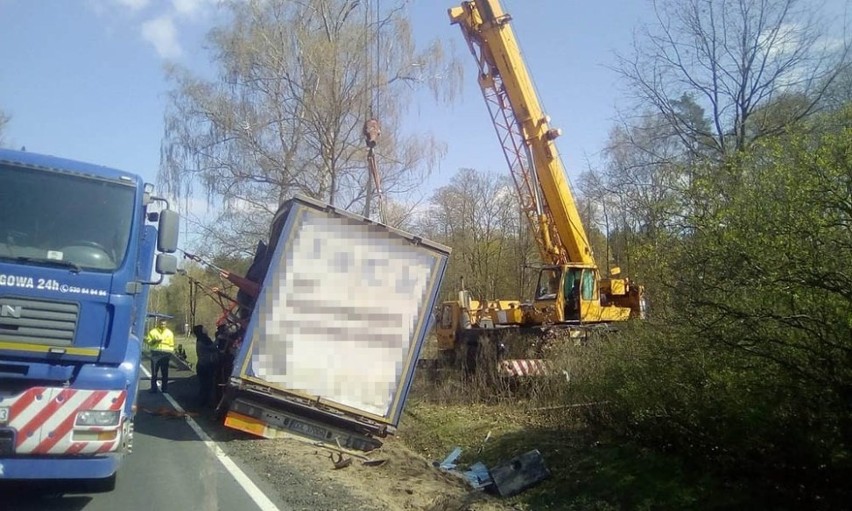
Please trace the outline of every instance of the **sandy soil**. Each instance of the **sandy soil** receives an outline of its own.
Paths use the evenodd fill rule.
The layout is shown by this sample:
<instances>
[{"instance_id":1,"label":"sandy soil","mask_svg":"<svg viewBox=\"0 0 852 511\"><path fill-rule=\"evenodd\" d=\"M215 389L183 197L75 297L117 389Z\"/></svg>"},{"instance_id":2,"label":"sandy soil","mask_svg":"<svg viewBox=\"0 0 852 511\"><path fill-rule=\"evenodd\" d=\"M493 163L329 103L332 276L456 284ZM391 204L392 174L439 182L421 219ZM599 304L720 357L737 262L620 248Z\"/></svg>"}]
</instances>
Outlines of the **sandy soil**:
<instances>
[{"instance_id":1,"label":"sandy soil","mask_svg":"<svg viewBox=\"0 0 852 511\"><path fill-rule=\"evenodd\" d=\"M198 410L193 403L196 382L192 371L177 369L170 392L228 455L249 468L258 477L264 478L266 485L279 493L280 501L290 509L341 511L381 510L466 511L499 511L513 509L495 498L470 488L460 477L443 472L433 466L432 462L414 452L395 437L386 438L383 447L367 455L372 460L386 460L379 466L366 466L359 457L349 456L352 464L336 470L330 450L306 441L288 438L273 439L259 439L224 427L213 421L211 410Z\"/></svg>"},{"instance_id":2,"label":"sandy soil","mask_svg":"<svg viewBox=\"0 0 852 511\"><path fill-rule=\"evenodd\" d=\"M369 459L374 461L385 460L380 466L367 466L360 458L344 455L344 459L351 458L351 463L343 468L335 468L336 453L321 447L290 439L253 441L254 448L263 451L262 457L274 460L286 459L288 465L294 464L302 468L304 475L314 480L320 487L335 486L344 487L354 498L352 503L360 509L451 511L496 511L512 509L494 498L469 488L460 477L443 472L433 466L431 462L413 452L396 439L391 438L383 447L369 454ZM270 481L276 480L275 468L271 466Z\"/></svg>"}]
</instances>

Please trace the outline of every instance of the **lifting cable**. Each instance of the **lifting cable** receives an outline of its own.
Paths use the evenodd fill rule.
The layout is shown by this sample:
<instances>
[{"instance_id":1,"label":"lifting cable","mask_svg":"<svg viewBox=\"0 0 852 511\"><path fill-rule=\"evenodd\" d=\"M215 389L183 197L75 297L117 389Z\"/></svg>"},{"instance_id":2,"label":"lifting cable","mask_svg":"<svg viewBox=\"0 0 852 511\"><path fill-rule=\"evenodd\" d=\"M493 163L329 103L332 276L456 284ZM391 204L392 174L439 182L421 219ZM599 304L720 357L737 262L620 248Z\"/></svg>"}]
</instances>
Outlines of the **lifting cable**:
<instances>
[{"instance_id":1,"label":"lifting cable","mask_svg":"<svg viewBox=\"0 0 852 511\"><path fill-rule=\"evenodd\" d=\"M370 33L370 13L372 6L372 2L367 2L365 10L365 60L371 76L369 86L370 95L368 117L364 124L363 131L367 147L367 186L365 202L365 216L369 218L371 206L371 198L374 186L378 202L380 219L382 223L386 222L385 211L385 202L382 190L380 176L375 156L375 148L382 131L378 119L380 60L380 43L381 39L380 20L380 0L376 0L375 15L375 47L374 51L368 43Z\"/></svg>"},{"instance_id":2,"label":"lifting cable","mask_svg":"<svg viewBox=\"0 0 852 511\"><path fill-rule=\"evenodd\" d=\"M189 323L193 328L196 324L197 295L196 285L193 279L190 276L189 281Z\"/></svg>"}]
</instances>

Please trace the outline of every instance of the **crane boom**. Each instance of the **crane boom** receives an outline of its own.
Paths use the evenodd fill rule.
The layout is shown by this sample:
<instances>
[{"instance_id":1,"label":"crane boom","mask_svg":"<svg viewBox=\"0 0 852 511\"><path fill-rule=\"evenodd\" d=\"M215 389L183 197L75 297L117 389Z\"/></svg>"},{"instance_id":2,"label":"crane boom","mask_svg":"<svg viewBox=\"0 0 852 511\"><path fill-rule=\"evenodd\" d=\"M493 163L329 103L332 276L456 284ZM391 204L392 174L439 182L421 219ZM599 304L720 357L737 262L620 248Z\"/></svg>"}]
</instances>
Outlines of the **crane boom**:
<instances>
[{"instance_id":1,"label":"crane boom","mask_svg":"<svg viewBox=\"0 0 852 511\"><path fill-rule=\"evenodd\" d=\"M609 278L601 277L555 143L562 131L550 126L550 119L543 110L510 24L511 17L503 11L498 0L470 0L448 10L451 23L459 25L478 66L478 80L517 190L521 206L530 223L543 261L549 266L541 270L532 308L521 306L524 313L519 320L507 321L527 325L553 323L590 324L616 322L644 316L644 289L619 276L620 270L613 269Z\"/></svg>"},{"instance_id":2,"label":"crane boom","mask_svg":"<svg viewBox=\"0 0 852 511\"><path fill-rule=\"evenodd\" d=\"M479 67L479 82L510 169L524 211L530 223L544 261L559 265L571 263L591 266L595 265L594 257L554 141L562 132L550 126L548 117L542 109L509 22L512 18L503 11L497 0L474 0L449 10L451 22L460 26Z\"/></svg>"}]
</instances>

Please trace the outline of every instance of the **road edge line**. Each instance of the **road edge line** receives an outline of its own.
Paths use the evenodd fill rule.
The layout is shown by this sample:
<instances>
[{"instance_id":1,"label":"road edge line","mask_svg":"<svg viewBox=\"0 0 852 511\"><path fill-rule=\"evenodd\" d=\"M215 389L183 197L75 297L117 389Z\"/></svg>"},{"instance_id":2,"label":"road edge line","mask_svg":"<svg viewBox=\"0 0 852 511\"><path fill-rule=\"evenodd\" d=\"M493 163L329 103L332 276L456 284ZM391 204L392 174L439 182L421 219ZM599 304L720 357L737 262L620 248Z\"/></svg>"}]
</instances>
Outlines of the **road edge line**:
<instances>
[{"instance_id":1,"label":"road edge line","mask_svg":"<svg viewBox=\"0 0 852 511\"><path fill-rule=\"evenodd\" d=\"M251 480L221 448L204 431L193 418L187 415L185 411L175 399L167 393L162 394L175 409L178 412L184 415L189 425L196 434L213 453L223 466L231 475L243 488L249 496L258 506L263 511L281 511ZM150 379L151 374L144 366L140 366L141 371Z\"/></svg>"}]
</instances>

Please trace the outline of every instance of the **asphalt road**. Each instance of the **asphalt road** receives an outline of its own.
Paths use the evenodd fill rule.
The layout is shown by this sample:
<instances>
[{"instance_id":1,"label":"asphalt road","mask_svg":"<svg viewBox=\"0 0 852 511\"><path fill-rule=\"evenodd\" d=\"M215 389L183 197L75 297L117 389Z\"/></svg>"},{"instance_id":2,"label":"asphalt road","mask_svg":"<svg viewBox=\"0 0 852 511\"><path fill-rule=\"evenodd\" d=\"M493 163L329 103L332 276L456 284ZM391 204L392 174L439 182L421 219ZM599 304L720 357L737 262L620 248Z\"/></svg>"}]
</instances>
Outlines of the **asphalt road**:
<instances>
[{"instance_id":1,"label":"asphalt road","mask_svg":"<svg viewBox=\"0 0 852 511\"><path fill-rule=\"evenodd\" d=\"M263 509L285 511L289 508L281 503L275 491L264 485L263 480L248 467L226 457L209 438L203 440L185 417L159 413L164 410L175 410L173 405L163 394L150 394L148 382L146 378L141 384L139 410L137 414L133 453L126 457L119 471L115 490L109 493L87 493L85 482L71 481L60 483L5 483L0 486L0 510L19 510L112 511L121 510L158 511L221 510L259 511ZM171 386L181 388L180 382L188 383L190 371L177 371L175 366L170 377L178 379ZM252 480L245 488L245 478ZM184 384L184 395L188 385Z\"/></svg>"}]
</instances>

